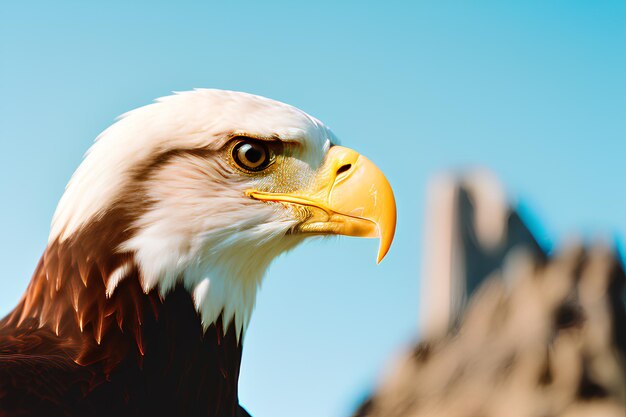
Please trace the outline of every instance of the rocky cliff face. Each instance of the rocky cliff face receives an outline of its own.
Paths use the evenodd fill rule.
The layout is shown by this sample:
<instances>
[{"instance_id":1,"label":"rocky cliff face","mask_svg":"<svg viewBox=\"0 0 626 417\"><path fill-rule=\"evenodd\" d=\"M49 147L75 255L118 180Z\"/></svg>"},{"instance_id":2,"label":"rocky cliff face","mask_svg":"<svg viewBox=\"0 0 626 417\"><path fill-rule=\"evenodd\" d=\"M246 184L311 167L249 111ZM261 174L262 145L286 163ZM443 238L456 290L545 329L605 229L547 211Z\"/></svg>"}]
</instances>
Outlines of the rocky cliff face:
<instances>
[{"instance_id":1,"label":"rocky cliff face","mask_svg":"<svg viewBox=\"0 0 626 417\"><path fill-rule=\"evenodd\" d=\"M507 205L494 212L504 217L495 233L499 238L486 242L477 222L490 216L479 212L489 205L479 200L491 190L483 184L475 187L459 181L448 195L448 210L439 211L439 224L446 224L440 218L448 216L451 236L443 252L454 256L438 256L439 261L450 262L449 266L430 271L448 271L445 275L425 277L432 283L440 279L446 291L440 291L430 302L451 303L432 309L433 314L448 311L446 321L434 316L435 327L427 325L422 341L390 370L378 389L355 413L354 417L407 417L428 416L465 417L626 416L626 315L624 307L624 271L619 257L609 246L598 244L585 246L573 243L548 255L541 250L515 210Z\"/></svg>"}]
</instances>

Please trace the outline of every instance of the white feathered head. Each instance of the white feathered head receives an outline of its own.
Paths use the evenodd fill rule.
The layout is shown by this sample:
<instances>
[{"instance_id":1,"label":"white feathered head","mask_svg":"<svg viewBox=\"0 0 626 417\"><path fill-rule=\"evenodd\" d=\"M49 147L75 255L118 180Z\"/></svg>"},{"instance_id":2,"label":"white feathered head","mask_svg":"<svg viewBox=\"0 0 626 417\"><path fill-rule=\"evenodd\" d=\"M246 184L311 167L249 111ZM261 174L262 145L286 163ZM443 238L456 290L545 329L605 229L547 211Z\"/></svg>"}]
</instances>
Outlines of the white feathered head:
<instances>
[{"instance_id":1,"label":"white feathered head","mask_svg":"<svg viewBox=\"0 0 626 417\"><path fill-rule=\"evenodd\" d=\"M255 300L257 287L272 259L312 235L335 234L381 238L378 260L382 259L391 244L395 227L395 205L391 188L382 173L368 160L354 151L336 145L336 138L320 121L291 106L261 97L238 92L202 89L173 95L128 113L101 134L70 181L53 218L50 242L62 242L77 234L89 224L121 207L126 213L128 237L112 250L132 253L145 292L157 287L163 295L181 281L191 293L204 325L209 326L221 313L226 324L234 320L239 332L246 328ZM106 294L111 295L129 267L124 264L108 277Z\"/></svg>"}]
</instances>

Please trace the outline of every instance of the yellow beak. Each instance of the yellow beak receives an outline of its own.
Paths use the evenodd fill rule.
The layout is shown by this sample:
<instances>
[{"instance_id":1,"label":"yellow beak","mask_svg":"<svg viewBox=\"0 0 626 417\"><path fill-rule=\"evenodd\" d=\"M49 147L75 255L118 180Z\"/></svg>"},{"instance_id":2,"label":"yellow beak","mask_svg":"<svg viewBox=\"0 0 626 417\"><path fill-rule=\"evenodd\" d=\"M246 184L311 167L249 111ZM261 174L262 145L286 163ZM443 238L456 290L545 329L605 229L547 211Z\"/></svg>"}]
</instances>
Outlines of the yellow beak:
<instances>
[{"instance_id":1,"label":"yellow beak","mask_svg":"<svg viewBox=\"0 0 626 417\"><path fill-rule=\"evenodd\" d=\"M369 159L346 147L334 146L329 150L324 163L318 171L313 185L309 190L292 193L276 193L248 190L246 194L252 198L263 201L279 202L311 208L309 217L298 228L298 232L318 234L333 234L362 237L380 238L377 262L381 261L389 250L395 233L396 217L396 207L393 192L389 183L382 172Z\"/></svg>"}]
</instances>

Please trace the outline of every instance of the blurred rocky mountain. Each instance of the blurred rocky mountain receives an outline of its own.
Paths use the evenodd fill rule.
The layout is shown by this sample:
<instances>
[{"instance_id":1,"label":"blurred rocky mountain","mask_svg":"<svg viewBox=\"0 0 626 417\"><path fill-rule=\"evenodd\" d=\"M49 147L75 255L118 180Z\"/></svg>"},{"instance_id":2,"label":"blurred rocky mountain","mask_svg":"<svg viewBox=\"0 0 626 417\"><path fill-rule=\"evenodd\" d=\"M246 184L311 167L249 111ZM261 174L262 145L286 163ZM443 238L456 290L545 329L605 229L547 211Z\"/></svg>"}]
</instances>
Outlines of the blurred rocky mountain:
<instances>
[{"instance_id":1,"label":"blurred rocky mountain","mask_svg":"<svg viewBox=\"0 0 626 417\"><path fill-rule=\"evenodd\" d=\"M402 358L397 358L371 397L359 409L353 417L416 417L420 416L471 417L626 416L626 315L624 307L624 269L619 257L610 245L599 243L585 245L579 242L571 242L549 254L542 248L495 178L483 171L468 175L442 177L433 182L429 193L424 280L421 342Z\"/></svg>"}]
</instances>

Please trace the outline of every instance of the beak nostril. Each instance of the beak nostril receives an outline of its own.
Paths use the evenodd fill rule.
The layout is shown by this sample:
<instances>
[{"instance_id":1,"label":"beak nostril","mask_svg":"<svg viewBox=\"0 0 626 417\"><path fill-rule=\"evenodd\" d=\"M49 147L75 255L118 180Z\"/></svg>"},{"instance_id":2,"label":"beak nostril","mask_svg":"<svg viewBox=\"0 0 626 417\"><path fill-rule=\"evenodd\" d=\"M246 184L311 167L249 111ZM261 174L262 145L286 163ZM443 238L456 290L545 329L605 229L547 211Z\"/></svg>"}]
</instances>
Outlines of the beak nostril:
<instances>
[{"instance_id":1,"label":"beak nostril","mask_svg":"<svg viewBox=\"0 0 626 417\"><path fill-rule=\"evenodd\" d=\"M347 164L343 165L337 170L336 175L338 176L343 173L347 171L351 168L352 165L350 164Z\"/></svg>"}]
</instances>

